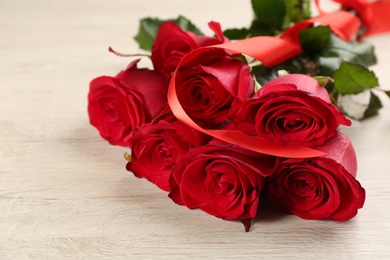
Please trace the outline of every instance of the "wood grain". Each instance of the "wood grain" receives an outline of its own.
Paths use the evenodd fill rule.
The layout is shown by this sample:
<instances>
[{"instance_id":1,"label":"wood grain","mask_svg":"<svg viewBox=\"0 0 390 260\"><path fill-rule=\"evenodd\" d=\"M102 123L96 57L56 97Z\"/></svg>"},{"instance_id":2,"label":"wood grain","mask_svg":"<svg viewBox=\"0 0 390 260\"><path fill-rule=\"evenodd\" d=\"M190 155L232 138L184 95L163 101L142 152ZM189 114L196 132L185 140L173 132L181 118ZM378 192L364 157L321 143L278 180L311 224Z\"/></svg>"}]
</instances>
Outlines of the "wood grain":
<instances>
[{"instance_id":1,"label":"wood grain","mask_svg":"<svg viewBox=\"0 0 390 260\"><path fill-rule=\"evenodd\" d=\"M301 259L383 259L390 257L390 180L389 157L390 107L388 101L378 117L361 122L354 122L352 128L342 128L351 138L358 154L359 166L358 178L367 191L367 202L357 217L345 223L326 221L309 221L271 211L261 212L250 233L244 233L241 223L224 221L196 210L192 211L176 205L161 191L146 181L135 177L124 169L125 162L122 156L126 149L108 145L88 123L86 98L89 80L100 75L113 75L126 66L130 60L116 57L106 51L109 45L122 52L140 52L132 38L136 32L139 18L146 16L173 17L183 14L190 18L205 32L211 33L206 27L209 20L220 21L225 28L248 25L251 19L249 1L235 0L214 1L198 0L193 2L174 0L159 1L155 0L88 1L51 1L47 0L25 1L1 0L0 5L0 253L0 259L109 259L238 259L268 259L272 258ZM389 34L368 39L376 46L380 64L373 68L385 88L390 86L388 67L390 63Z\"/></svg>"}]
</instances>

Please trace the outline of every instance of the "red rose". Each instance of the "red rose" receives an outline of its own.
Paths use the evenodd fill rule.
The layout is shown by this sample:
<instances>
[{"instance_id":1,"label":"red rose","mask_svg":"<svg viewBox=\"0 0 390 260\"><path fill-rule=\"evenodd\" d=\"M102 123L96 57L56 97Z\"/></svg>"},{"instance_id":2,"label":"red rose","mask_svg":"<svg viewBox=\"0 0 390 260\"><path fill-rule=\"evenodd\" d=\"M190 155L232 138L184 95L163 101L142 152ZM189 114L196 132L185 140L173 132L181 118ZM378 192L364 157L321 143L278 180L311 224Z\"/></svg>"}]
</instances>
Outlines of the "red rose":
<instances>
[{"instance_id":1,"label":"red rose","mask_svg":"<svg viewBox=\"0 0 390 260\"><path fill-rule=\"evenodd\" d=\"M273 175L270 177L268 187L268 196L271 204L280 209L294 214L305 219L330 219L340 221L345 221L353 217L357 214L357 210L363 206L365 199L365 191L361 186L359 182L355 179L357 166L356 156L351 143L348 137L338 132L333 138L323 145L316 148L325 152L327 156L305 159L287 159L283 161Z\"/></svg>"},{"instance_id":2,"label":"red rose","mask_svg":"<svg viewBox=\"0 0 390 260\"><path fill-rule=\"evenodd\" d=\"M229 145L224 145L220 144L214 145L210 144L206 146L196 148L179 157L172 173L170 180L171 189L169 196L174 202L192 209L198 208L210 214L224 219L235 220L253 219L256 215L260 194L264 184L265 180L264 176L268 176L273 170L276 163L276 158L269 156L255 153L237 146Z\"/></svg>"},{"instance_id":3,"label":"red rose","mask_svg":"<svg viewBox=\"0 0 390 260\"><path fill-rule=\"evenodd\" d=\"M139 127L134 133L132 140L132 154L131 161L126 166L126 170L133 172L134 175L140 178L142 177L146 178L163 190L170 191L169 182L169 177L174 166L179 156L185 153L192 148L206 143L209 139L208 137L180 122L176 120L177 121L169 123L165 121L160 121L156 124L145 124Z\"/></svg>"},{"instance_id":4,"label":"red rose","mask_svg":"<svg viewBox=\"0 0 390 260\"><path fill-rule=\"evenodd\" d=\"M131 62L128 68L120 73L115 77L103 76L93 79L90 84L90 90L88 96L88 112L91 124L97 128L101 136L109 141L112 145L119 145L128 146L134 130L139 126L150 121L159 114L162 109L167 106L167 81L162 75L154 71L143 69L137 69L137 61Z\"/></svg>"},{"instance_id":5,"label":"red rose","mask_svg":"<svg viewBox=\"0 0 390 260\"><path fill-rule=\"evenodd\" d=\"M312 146L321 144L334 135L339 124L347 125L351 124L331 102L327 91L314 79L308 76L297 74L292 74L271 81L265 84L251 99L237 98L228 114L233 123L242 131L250 135L257 135L262 139L266 141L279 144Z\"/></svg>"},{"instance_id":6,"label":"red rose","mask_svg":"<svg viewBox=\"0 0 390 260\"><path fill-rule=\"evenodd\" d=\"M212 37L196 35L191 32L185 32L175 23L169 20L160 26L154 43L152 49L151 59L155 70L159 71L166 76L169 76L176 68L180 61L184 56L184 55L197 48L207 46L223 43L226 39L224 37L219 23L215 22L210 22L209 27L213 30L217 37L218 38Z\"/></svg>"},{"instance_id":7,"label":"red rose","mask_svg":"<svg viewBox=\"0 0 390 260\"><path fill-rule=\"evenodd\" d=\"M227 112L236 96L247 97L252 96L254 89L254 83L250 73L250 67L238 60L239 54L216 49L215 50L204 52L193 59L188 63L184 65L177 71L175 80L177 97L183 108L189 116L200 123L205 122L214 124L223 122L227 120Z\"/></svg>"}]
</instances>

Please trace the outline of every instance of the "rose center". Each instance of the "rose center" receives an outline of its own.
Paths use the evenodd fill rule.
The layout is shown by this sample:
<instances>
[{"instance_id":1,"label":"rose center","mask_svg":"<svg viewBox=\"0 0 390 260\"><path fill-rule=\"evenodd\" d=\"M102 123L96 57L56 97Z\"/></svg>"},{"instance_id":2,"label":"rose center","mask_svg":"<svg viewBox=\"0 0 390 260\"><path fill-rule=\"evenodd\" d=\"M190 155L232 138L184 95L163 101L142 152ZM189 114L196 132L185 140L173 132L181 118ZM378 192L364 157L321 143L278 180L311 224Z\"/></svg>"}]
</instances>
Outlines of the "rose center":
<instances>
[{"instance_id":1,"label":"rose center","mask_svg":"<svg viewBox=\"0 0 390 260\"><path fill-rule=\"evenodd\" d=\"M303 179L299 179L294 182L294 192L300 196L300 197L304 197L309 200L310 200L316 197L317 191L316 187L313 186L305 180Z\"/></svg>"},{"instance_id":2,"label":"rose center","mask_svg":"<svg viewBox=\"0 0 390 260\"><path fill-rule=\"evenodd\" d=\"M168 163L172 162L173 155L170 149L168 149L161 144L156 147L157 153L157 157L159 161L160 162L164 163Z\"/></svg>"},{"instance_id":3,"label":"rose center","mask_svg":"<svg viewBox=\"0 0 390 260\"><path fill-rule=\"evenodd\" d=\"M276 121L277 126L284 129L287 131L296 131L300 129L305 127L306 123L303 121L298 119L284 118L278 118Z\"/></svg>"},{"instance_id":4,"label":"rose center","mask_svg":"<svg viewBox=\"0 0 390 260\"><path fill-rule=\"evenodd\" d=\"M198 104L203 105L208 105L210 102L210 98L207 92L202 89L204 88L200 87L195 87L192 92L192 95Z\"/></svg>"},{"instance_id":5,"label":"rose center","mask_svg":"<svg viewBox=\"0 0 390 260\"><path fill-rule=\"evenodd\" d=\"M118 121L116 122L120 125L124 125L123 119L122 121L119 117L118 118L117 112L111 105L107 104L105 104L103 109L105 117L106 120L109 121L113 122Z\"/></svg>"},{"instance_id":6,"label":"rose center","mask_svg":"<svg viewBox=\"0 0 390 260\"><path fill-rule=\"evenodd\" d=\"M234 186L233 186L231 178L227 177L226 174L221 173L220 175L219 173L219 178L218 185L223 191L228 192L232 190Z\"/></svg>"}]
</instances>

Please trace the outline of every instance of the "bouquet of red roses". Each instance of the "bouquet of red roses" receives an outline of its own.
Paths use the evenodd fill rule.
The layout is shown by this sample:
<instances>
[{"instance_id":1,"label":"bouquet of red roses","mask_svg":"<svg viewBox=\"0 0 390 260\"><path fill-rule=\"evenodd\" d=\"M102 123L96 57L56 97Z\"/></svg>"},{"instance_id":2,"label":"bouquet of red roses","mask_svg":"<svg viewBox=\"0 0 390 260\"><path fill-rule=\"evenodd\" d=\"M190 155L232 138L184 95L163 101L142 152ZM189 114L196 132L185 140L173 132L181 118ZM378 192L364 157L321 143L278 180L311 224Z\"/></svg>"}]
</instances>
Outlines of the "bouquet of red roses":
<instances>
[{"instance_id":1,"label":"bouquet of red roses","mask_svg":"<svg viewBox=\"0 0 390 260\"><path fill-rule=\"evenodd\" d=\"M125 168L138 177L147 179L166 192L174 202L192 209L198 208L214 216L228 220L240 220L248 231L259 209L259 200L266 199L276 208L306 219L327 219L345 221L355 216L365 202L365 191L356 179L357 163L354 149L348 137L339 131L339 125L349 126L352 122L344 116L361 119L375 114L382 105L371 89L378 86L377 77L366 67L376 62L372 46L359 40L366 34L382 32L389 29L378 28L370 15L376 5L365 1L342 1L343 11L322 14L310 19L309 3L304 1L279 1L251 0L256 17L249 28L223 30L219 23L213 21L208 24L215 36L205 36L190 22L183 17L166 21L147 18L142 20L136 39L142 49L151 50L152 69L137 68L138 58L115 76L103 76L93 79L90 84L88 111L91 123L110 144L126 146L132 151L124 155L128 161ZM359 112L348 110L347 101L367 92L370 100ZM357 16L348 10L358 11ZM124 56L110 48L117 55Z\"/></svg>"}]
</instances>

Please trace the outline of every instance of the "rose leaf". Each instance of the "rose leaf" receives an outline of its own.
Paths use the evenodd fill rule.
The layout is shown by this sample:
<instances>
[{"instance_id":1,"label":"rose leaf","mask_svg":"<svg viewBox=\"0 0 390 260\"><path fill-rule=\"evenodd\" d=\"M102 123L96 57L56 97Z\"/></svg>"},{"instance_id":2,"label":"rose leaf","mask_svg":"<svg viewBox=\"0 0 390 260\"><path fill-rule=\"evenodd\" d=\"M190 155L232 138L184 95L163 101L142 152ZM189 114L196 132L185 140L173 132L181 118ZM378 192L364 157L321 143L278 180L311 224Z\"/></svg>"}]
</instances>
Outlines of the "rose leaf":
<instances>
[{"instance_id":1,"label":"rose leaf","mask_svg":"<svg viewBox=\"0 0 390 260\"><path fill-rule=\"evenodd\" d=\"M252 72L255 77L256 81L257 82L261 85L263 85L269 81L270 81L277 78L278 76L277 72L274 68L270 68L263 66L256 66L252 67Z\"/></svg>"},{"instance_id":2,"label":"rose leaf","mask_svg":"<svg viewBox=\"0 0 390 260\"><path fill-rule=\"evenodd\" d=\"M377 60L374 51L373 45L367 42L349 42L345 41L333 34L331 34L327 45L320 54L321 57L339 57L341 60L359 64L365 66L370 66L376 64Z\"/></svg>"},{"instance_id":3,"label":"rose leaf","mask_svg":"<svg viewBox=\"0 0 390 260\"><path fill-rule=\"evenodd\" d=\"M330 82L334 83L333 82L333 79L331 77L325 76L315 76L314 79L316 79L319 84L324 87Z\"/></svg>"},{"instance_id":4,"label":"rose leaf","mask_svg":"<svg viewBox=\"0 0 390 260\"><path fill-rule=\"evenodd\" d=\"M253 20L249 29L249 35L252 36L262 36L267 35L272 36L276 34L278 34L277 33L276 29L273 28L268 25L268 24L256 19L254 20Z\"/></svg>"},{"instance_id":5,"label":"rose leaf","mask_svg":"<svg viewBox=\"0 0 390 260\"><path fill-rule=\"evenodd\" d=\"M184 31L191 31L197 34L202 35L201 31L192 23L186 18L181 16L175 19L171 19L163 20L156 18L149 18L151 17L141 19L140 22L138 32L134 39L138 43L140 48L144 50L150 51L156 38L157 33L160 25L165 22L171 20L178 24L182 29Z\"/></svg>"},{"instance_id":6,"label":"rose leaf","mask_svg":"<svg viewBox=\"0 0 390 260\"><path fill-rule=\"evenodd\" d=\"M274 35L288 28L291 24L307 19L311 17L310 6L310 1L296 0L251 0L252 6L255 16L255 18L251 26L250 30L252 36L257 35Z\"/></svg>"},{"instance_id":7,"label":"rose leaf","mask_svg":"<svg viewBox=\"0 0 390 260\"><path fill-rule=\"evenodd\" d=\"M273 1L265 0L251 0L253 10L256 18L255 21L257 21L257 25L264 25L264 27L267 27L272 30L282 30L283 22L286 12L285 0L271 0Z\"/></svg>"},{"instance_id":8,"label":"rose leaf","mask_svg":"<svg viewBox=\"0 0 390 260\"><path fill-rule=\"evenodd\" d=\"M338 57L319 57L319 65L320 63L319 70L319 75L330 76L332 76L336 70L340 67L341 59Z\"/></svg>"},{"instance_id":9,"label":"rose leaf","mask_svg":"<svg viewBox=\"0 0 390 260\"><path fill-rule=\"evenodd\" d=\"M330 38L331 32L330 28L327 26L318 26L316 27L304 30L301 31L299 35L300 39L301 48L302 48L305 54L310 55L317 54L321 52L328 44Z\"/></svg>"},{"instance_id":10,"label":"rose leaf","mask_svg":"<svg viewBox=\"0 0 390 260\"><path fill-rule=\"evenodd\" d=\"M364 117L362 118L367 118L375 115L378 113L379 109L381 109L383 106L379 98L371 91L370 91L371 93L370 102L367 109L364 114Z\"/></svg>"},{"instance_id":11,"label":"rose leaf","mask_svg":"<svg viewBox=\"0 0 390 260\"><path fill-rule=\"evenodd\" d=\"M188 19L182 16L180 16L174 20L173 21L179 25L183 31L190 31L198 35L203 35L203 33Z\"/></svg>"},{"instance_id":12,"label":"rose leaf","mask_svg":"<svg viewBox=\"0 0 390 260\"><path fill-rule=\"evenodd\" d=\"M239 29L235 28L231 28L233 29L227 29L223 32L225 36L231 40L238 40L247 38L250 36L250 32L248 29L244 28Z\"/></svg>"},{"instance_id":13,"label":"rose leaf","mask_svg":"<svg viewBox=\"0 0 390 260\"><path fill-rule=\"evenodd\" d=\"M356 94L368 89L379 86L378 80L375 74L371 71L365 67L360 65L346 62L342 62L339 69L335 73L333 78L335 83L334 84L334 91L335 91L341 94Z\"/></svg>"},{"instance_id":14,"label":"rose leaf","mask_svg":"<svg viewBox=\"0 0 390 260\"><path fill-rule=\"evenodd\" d=\"M144 18L140 20L138 32L136 36L134 38L137 43L138 43L140 48L145 50L150 51L155 40L159 25L163 23L164 21L157 18Z\"/></svg>"},{"instance_id":15,"label":"rose leaf","mask_svg":"<svg viewBox=\"0 0 390 260\"><path fill-rule=\"evenodd\" d=\"M285 1L286 11L283 28L285 29L289 27L291 23L295 23L304 20L309 19L311 16L310 1L302 0L283 0Z\"/></svg>"}]
</instances>

